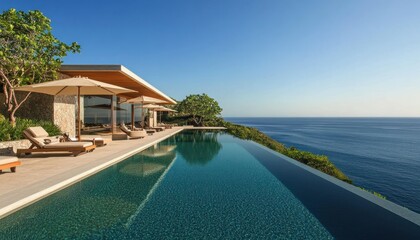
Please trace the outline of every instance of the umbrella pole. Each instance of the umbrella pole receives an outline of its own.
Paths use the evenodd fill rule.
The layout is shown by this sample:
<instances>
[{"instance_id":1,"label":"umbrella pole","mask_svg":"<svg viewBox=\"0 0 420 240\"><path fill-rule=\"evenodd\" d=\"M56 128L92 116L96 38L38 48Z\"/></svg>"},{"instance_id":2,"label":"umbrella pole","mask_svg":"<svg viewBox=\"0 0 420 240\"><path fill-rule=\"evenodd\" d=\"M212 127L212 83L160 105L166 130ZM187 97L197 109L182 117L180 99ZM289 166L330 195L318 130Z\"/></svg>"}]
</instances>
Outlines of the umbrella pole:
<instances>
[{"instance_id":1,"label":"umbrella pole","mask_svg":"<svg viewBox=\"0 0 420 240\"><path fill-rule=\"evenodd\" d=\"M141 102L142 106L142 110L141 117L142 119L141 120L142 128L144 128L144 113L143 102Z\"/></svg>"},{"instance_id":2,"label":"umbrella pole","mask_svg":"<svg viewBox=\"0 0 420 240\"><path fill-rule=\"evenodd\" d=\"M131 129L134 130L134 113L135 109L134 111L135 107L134 109L134 104L131 104Z\"/></svg>"},{"instance_id":3,"label":"umbrella pole","mask_svg":"<svg viewBox=\"0 0 420 240\"><path fill-rule=\"evenodd\" d=\"M81 139L81 115L80 117L81 108L80 103L81 105L80 89L80 86L78 86L78 140L80 143Z\"/></svg>"}]
</instances>

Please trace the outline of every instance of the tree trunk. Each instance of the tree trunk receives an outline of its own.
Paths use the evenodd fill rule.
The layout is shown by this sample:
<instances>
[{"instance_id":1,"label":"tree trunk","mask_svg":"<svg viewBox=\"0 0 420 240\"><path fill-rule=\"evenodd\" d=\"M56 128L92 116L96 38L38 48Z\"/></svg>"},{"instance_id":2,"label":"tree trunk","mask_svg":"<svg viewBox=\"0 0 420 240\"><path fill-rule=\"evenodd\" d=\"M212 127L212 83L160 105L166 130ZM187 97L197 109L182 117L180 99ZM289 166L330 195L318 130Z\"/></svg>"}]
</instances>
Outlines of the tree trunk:
<instances>
[{"instance_id":1,"label":"tree trunk","mask_svg":"<svg viewBox=\"0 0 420 240\"><path fill-rule=\"evenodd\" d=\"M15 111L10 111L12 112L7 112L9 113L8 116L9 121L12 126L14 127L16 126L16 122Z\"/></svg>"},{"instance_id":2,"label":"tree trunk","mask_svg":"<svg viewBox=\"0 0 420 240\"><path fill-rule=\"evenodd\" d=\"M16 123L16 119L15 114L16 112L20 107L28 98L30 96L31 92L27 93L27 95L19 102L18 102L14 88L7 77L1 72L0 76L5 80L3 83L3 92L5 96L5 100L4 104L6 107L8 115L8 119L12 126L15 127Z\"/></svg>"}]
</instances>

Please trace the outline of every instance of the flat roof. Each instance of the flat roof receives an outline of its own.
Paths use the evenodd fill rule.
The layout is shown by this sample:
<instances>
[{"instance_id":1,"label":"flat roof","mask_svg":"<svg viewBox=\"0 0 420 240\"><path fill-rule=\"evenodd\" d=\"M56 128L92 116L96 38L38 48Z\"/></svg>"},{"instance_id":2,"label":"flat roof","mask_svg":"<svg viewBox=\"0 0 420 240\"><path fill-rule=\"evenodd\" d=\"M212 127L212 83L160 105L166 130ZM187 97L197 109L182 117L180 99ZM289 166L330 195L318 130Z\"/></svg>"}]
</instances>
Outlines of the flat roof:
<instances>
[{"instance_id":1,"label":"flat roof","mask_svg":"<svg viewBox=\"0 0 420 240\"><path fill-rule=\"evenodd\" d=\"M166 104L177 104L174 100L137 75L122 65L73 65L63 64L60 69L60 72L67 75L72 77L77 76L82 76L91 78L91 79L119 86L137 91L139 93L129 93L121 94L121 96L129 98L134 98L143 95L152 97L166 101Z\"/></svg>"}]
</instances>

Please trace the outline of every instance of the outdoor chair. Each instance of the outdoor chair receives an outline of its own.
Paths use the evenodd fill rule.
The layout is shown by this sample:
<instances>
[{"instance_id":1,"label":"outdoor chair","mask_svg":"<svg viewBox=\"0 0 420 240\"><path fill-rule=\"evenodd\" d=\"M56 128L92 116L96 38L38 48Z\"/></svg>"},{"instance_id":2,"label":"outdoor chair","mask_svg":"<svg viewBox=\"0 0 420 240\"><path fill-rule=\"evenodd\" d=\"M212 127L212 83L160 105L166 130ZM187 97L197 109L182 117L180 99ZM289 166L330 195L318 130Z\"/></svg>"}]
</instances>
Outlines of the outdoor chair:
<instances>
[{"instance_id":1,"label":"outdoor chair","mask_svg":"<svg viewBox=\"0 0 420 240\"><path fill-rule=\"evenodd\" d=\"M171 129L173 126L170 124L160 123L159 122L157 126L160 127L164 127L166 129Z\"/></svg>"},{"instance_id":2,"label":"outdoor chair","mask_svg":"<svg viewBox=\"0 0 420 240\"><path fill-rule=\"evenodd\" d=\"M132 130L128 129L126 125L125 124L121 124L120 127L121 131L123 131L128 137L132 139L143 138L147 136L148 134L144 129L142 130Z\"/></svg>"},{"instance_id":3,"label":"outdoor chair","mask_svg":"<svg viewBox=\"0 0 420 240\"><path fill-rule=\"evenodd\" d=\"M99 137L88 138L86 137L82 137L80 141L81 142L92 142L97 147L101 147L105 146L110 142L113 140L111 139ZM63 137L62 137L65 142L78 142L78 139L75 137L71 137L66 134L64 134Z\"/></svg>"},{"instance_id":4,"label":"outdoor chair","mask_svg":"<svg viewBox=\"0 0 420 240\"><path fill-rule=\"evenodd\" d=\"M155 130L157 132L163 131L166 129L163 127L145 127L146 130Z\"/></svg>"},{"instance_id":5,"label":"outdoor chair","mask_svg":"<svg viewBox=\"0 0 420 240\"><path fill-rule=\"evenodd\" d=\"M55 137L49 137L47 132L41 127L31 127L23 131L24 136L31 142L31 146L27 149L17 149L17 156L20 156L22 154L28 155L34 152L71 152L75 156L76 156L83 152L89 152L93 151L96 147L92 142L60 142L58 137L54 138Z\"/></svg>"}]
</instances>

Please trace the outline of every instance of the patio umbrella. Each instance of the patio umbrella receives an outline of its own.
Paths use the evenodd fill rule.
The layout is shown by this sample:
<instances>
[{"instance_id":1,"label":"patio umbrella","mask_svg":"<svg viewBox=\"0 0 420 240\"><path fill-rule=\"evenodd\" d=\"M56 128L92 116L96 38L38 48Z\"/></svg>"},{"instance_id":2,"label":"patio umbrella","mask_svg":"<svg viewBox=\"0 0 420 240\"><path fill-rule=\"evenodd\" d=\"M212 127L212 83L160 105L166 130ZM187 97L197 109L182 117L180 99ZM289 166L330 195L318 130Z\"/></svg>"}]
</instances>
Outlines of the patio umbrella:
<instances>
[{"instance_id":1,"label":"patio umbrella","mask_svg":"<svg viewBox=\"0 0 420 240\"><path fill-rule=\"evenodd\" d=\"M80 108L81 110L80 101L80 95L115 95L123 93L132 92L136 92L136 91L128 89L114 85L94 80L84 77L73 77L70 78L36 84L19 87L14 90L19 91L23 91L41 93L51 95L77 95L78 99L78 139L80 142L81 136L81 129Z\"/></svg>"},{"instance_id":2,"label":"patio umbrella","mask_svg":"<svg viewBox=\"0 0 420 240\"><path fill-rule=\"evenodd\" d=\"M169 108L163 107L155 109L155 111L164 112L176 112L178 111ZM160 113L160 118L159 122L161 122L162 113Z\"/></svg>"},{"instance_id":3,"label":"patio umbrella","mask_svg":"<svg viewBox=\"0 0 420 240\"><path fill-rule=\"evenodd\" d=\"M134 129L134 104L143 104L141 105L147 104L166 103L167 103L166 101L159 99L143 95L138 97L130 99L129 99L122 103L131 103L132 105L132 111L131 115L132 129ZM142 117L141 115L142 123L142 127L144 127L144 110L142 107Z\"/></svg>"},{"instance_id":4,"label":"patio umbrella","mask_svg":"<svg viewBox=\"0 0 420 240\"><path fill-rule=\"evenodd\" d=\"M163 106L154 104L145 104L147 105L142 105L142 108L157 110L157 109L164 108ZM149 117L150 119L150 116Z\"/></svg>"},{"instance_id":5,"label":"patio umbrella","mask_svg":"<svg viewBox=\"0 0 420 240\"><path fill-rule=\"evenodd\" d=\"M142 96L130 99L124 102L127 103L137 103L144 104L155 103L153 104L162 103L167 103L166 101L159 99L147 96L142 95Z\"/></svg>"}]
</instances>

